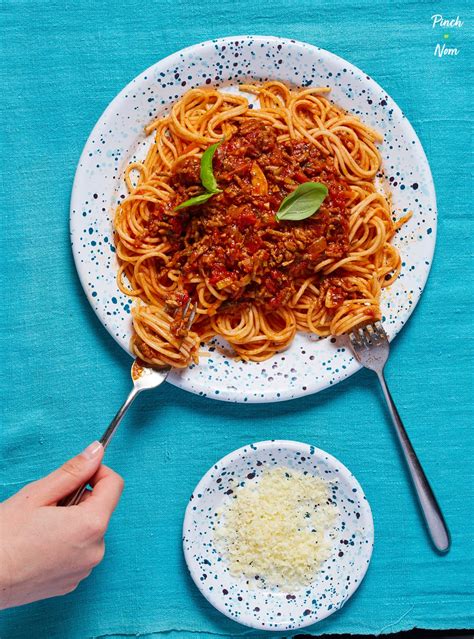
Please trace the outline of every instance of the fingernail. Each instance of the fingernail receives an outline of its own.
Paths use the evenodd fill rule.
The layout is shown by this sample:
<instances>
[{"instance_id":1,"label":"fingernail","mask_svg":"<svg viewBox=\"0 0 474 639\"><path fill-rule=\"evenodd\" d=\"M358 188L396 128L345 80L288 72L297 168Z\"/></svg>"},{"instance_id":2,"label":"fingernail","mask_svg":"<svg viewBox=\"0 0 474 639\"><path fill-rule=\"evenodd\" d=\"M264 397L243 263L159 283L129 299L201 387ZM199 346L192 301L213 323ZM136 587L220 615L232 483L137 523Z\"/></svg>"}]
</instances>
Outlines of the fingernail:
<instances>
[{"instance_id":1,"label":"fingernail","mask_svg":"<svg viewBox=\"0 0 474 639\"><path fill-rule=\"evenodd\" d=\"M86 459L91 460L95 458L99 453L102 448L102 444L98 441L93 441L82 453L82 454Z\"/></svg>"}]
</instances>

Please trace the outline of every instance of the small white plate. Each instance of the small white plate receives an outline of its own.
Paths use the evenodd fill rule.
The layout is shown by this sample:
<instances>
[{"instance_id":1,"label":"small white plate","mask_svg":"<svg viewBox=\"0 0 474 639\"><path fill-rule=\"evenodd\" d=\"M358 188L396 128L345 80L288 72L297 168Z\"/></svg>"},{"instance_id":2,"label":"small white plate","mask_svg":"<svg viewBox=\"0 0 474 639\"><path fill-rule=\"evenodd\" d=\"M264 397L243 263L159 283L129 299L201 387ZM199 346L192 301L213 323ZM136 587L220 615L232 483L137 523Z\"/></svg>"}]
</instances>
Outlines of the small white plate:
<instances>
[{"instance_id":1,"label":"small white plate","mask_svg":"<svg viewBox=\"0 0 474 639\"><path fill-rule=\"evenodd\" d=\"M232 619L253 628L276 631L292 630L310 625L327 617L342 607L359 586L367 570L372 554L374 532L371 510L360 484L345 466L331 455L311 445L287 440L273 440L255 443L242 447L218 461L204 476L195 488L185 513L183 528L183 546L185 558L192 578L201 592L215 608ZM329 483L332 498L339 512L330 556L323 564L317 578L309 587L290 592L248 587L244 578L239 579L231 575L224 559L220 556L213 543L215 513L230 497L227 492L236 479L243 481L252 473L252 481L257 481L263 470L279 466L306 472Z\"/></svg>"},{"instance_id":2,"label":"small white plate","mask_svg":"<svg viewBox=\"0 0 474 639\"><path fill-rule=\"evenodd\" d=\"M144 159L150 140L144 136L144 127L157 117L167 112L175 101L191 88L209 84L234 93L240 84L247 81L279 80L294 86L331 86L330 98L385 136L380 148L386 180L393 195L393 208L398 218L411 209L414 217L395 235L394 243L402 255L403 266L400 278L381 296L384 326L391 340L397 334L410 316L422 292L430 269L436 236L436 200L430 169L418 137L398 106L375 81L350 63L325 50L297 41L267 36L235 36L197 44L158 62L136 78L116 96L100 118L86 143L77 168L71 199L71 242L76 265L83 287L92 306L104 326L123 348L128 351L132 329L130 311L132 300L118 290L116 281L117 265L113 242L112 217L118 201L125 193L124 170L133 159ZM167 380L188 391L216 399L238 402L272 402L290 399L319 391L348 377L360 368L344 339L319 339L313 335L298 334L289 349L264 362L243 362L231 358L211 346L211 356L184 370L171 372Z\"/></svg>"}]
</instances>

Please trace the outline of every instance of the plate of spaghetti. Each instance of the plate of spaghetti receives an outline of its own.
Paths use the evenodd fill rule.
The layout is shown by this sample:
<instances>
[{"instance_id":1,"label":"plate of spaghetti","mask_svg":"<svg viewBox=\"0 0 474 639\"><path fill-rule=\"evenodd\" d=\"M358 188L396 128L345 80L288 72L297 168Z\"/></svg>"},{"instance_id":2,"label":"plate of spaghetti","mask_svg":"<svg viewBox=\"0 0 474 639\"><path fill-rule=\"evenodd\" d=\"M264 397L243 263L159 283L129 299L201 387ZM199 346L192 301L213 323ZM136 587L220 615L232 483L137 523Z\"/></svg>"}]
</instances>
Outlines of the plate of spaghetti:
<instances>
[{"instance_id":1,"label":"plate of spaghetti","mask_svg":"<svg viewBox=\"0 0 474 639\"><path fill-rule=\"evenodd\" d=\"M71 235L75 261L85 292L104 326L127 351L154 366L172 365L169 381L185 389L214 398L242 402L280 401L320 390L348 376L359 368L346 346L345 334L354 327L380 318L392 339L409 317L422 292L431 265L436 233L436 199L429 166L418 138L399 108L380 86L353 65L324 50L303 43L266 36L239 36L198 44L162 60L132 81L107 108L88 139L76 173L71 204ZM194 318L188 329L184 311L192 305Z\"/></svg>"}]
</instances>

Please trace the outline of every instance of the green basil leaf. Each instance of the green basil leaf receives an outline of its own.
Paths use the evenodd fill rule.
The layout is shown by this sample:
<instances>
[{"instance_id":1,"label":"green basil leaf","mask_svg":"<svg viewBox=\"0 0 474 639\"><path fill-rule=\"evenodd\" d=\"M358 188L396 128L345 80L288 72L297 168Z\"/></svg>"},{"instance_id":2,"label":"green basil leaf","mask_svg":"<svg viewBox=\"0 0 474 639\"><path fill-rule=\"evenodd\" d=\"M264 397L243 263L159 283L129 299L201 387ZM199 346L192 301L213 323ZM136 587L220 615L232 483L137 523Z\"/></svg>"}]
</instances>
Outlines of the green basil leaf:
<instances>
[{"instance_id":1,"label":"green basil leaf","mask_svg":"<svg viewBox=\"0 0 474 639\"><path fill-rule=\"evenodd\" d=\"M283 200L275 217L280 221L298 221L306 219L310 217L317 211L328 194L328 189L324 184L317 182L307 182L300 185L290 194Z\"/></svg>"},{"instance_id":2,"label":"green basil leaf","mask_svg":"<svg viewBox=\"0 0 474 639\"><path fill-rule=\"evenodd\" d=\"M187 207L199 205L204 203L214 195L217 194L214 192L207 192L191 198L187 200L176 206L174 210L178 210Z\"/></svg>"},{"instance_id":3,"label":"green basil leaf","mask_svg":"<svg viewBox=\"0 0 474 639\"><path fill-rule=\"evenodd\" d=\"M221 141L209 146L201 157L200 174L201 183L206 190L212 193L216 193L221 192L218 188L216 180L213 171L212 161L214 154L221 142Z\"/></svg>"}]
</instances>

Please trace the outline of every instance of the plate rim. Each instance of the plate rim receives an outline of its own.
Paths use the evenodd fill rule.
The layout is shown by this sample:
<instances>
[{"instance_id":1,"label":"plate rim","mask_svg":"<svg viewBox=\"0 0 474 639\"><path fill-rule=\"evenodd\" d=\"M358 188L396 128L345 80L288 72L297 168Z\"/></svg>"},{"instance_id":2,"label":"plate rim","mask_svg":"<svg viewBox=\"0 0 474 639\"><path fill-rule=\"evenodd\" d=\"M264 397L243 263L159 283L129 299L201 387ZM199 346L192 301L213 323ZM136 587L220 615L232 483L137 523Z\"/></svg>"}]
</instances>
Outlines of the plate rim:
<instances>
[{"instance_id":1,"label":"plate rim","mask_svg":"<svg viewBox=\"0 0 474 639\"><path fill-rule=\"evenodd\" d=\"M264 440L247 444L227 454L212 465L204 474L195 486L187 503L182 528L182 547L186 565L193 582L200 592L211 605L228 618L242 625L256 629L271 632L291 631L317 624L341 609L359 588L365 577L372 559L375 535L375 530L372 510L364 490L358 480L348 467L333 455L311 444L294 440L281 439ZM194 575L191 568L194 564L190 551L186 547L186 526L192 519L192 496L199 492L203 493L209 483L211 473L239 458L243 458L246 450L255 446L260 448L264 447L269 449L284 448L295 451L301 451L303 447L310 447L314 450L313 454L316 458L324 456L332 465L338 468L339 476L344 478L350 484L360 490L361 500L364 506L361 516L367 529L368 542L368 555L366 563L362 566L360 578L355 582L351 582L347 595L340 605L329 610L325 609L316 621L310 614L308 620L291 627L284 623L275 622L275 626L271 628L256 623L250 618L244 623L231 616L221 602L222 598L218 594L214 597L216 591L208 592L198 577ZM241 618L246 618L250 613L245 611Z\"/></svg>"},{"instance_id":2,"label":"plate rim","mask_svg":"<svg viewBox=\"0 0 474 639\"><path fill-rule=\"evenodd\" d=\"M132 357L129 349L116 337L110 324L104 324L102 317L95 305L92 291L87 282L85 270L81 267L79 253L73 242L76 224L79 225L80 217L73 212L80 202L80 183L83 179L80 169L83 162L87 160L89 146L100 129L104 119L108 117L121 101L132 86L141 80L159 65L170 65L180 60L181 56L207 46L239 40L263 41L267 43L290 44L321 53L339 64L347 65L365 78L377 92L383 92L390 100L394 110L400 118L415 141L416 153L426 168L426 184L433 207L434 220L429 251L426 255L429 262L420 279L420 290L414 302L405 313L403 323L390 341L399 334L411 317L421 298L431 271L436 245L438 226L438 210L435 187L430 165L422 144L414 128L398 104L380 84L353 63L328 50L313 44L296 39L271 35L253 34L239 35L237 34L198 42L174 52L150 65L127 83L112 99L100 115L86 140L77 164L70 196L69 219L70 242L76 271L83 290L95 315L116 343ZM207 398L235 403L273 403L295 399L320 392L345 380L360 370L362 366L352 357L343 372L333 381L326 377L320 380L316 388L289 395L257 397L250 396L244 401L242 392L237 388L229 388L217 395L204 393ZM172 369L167 381L181 389L199 396L201 395L199 389L181 384L179 370Z\"/></svg>"}]
</instances>

